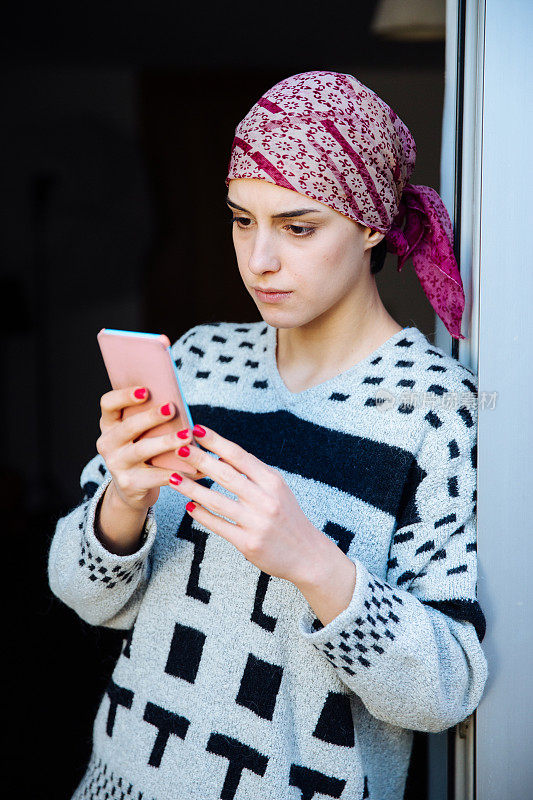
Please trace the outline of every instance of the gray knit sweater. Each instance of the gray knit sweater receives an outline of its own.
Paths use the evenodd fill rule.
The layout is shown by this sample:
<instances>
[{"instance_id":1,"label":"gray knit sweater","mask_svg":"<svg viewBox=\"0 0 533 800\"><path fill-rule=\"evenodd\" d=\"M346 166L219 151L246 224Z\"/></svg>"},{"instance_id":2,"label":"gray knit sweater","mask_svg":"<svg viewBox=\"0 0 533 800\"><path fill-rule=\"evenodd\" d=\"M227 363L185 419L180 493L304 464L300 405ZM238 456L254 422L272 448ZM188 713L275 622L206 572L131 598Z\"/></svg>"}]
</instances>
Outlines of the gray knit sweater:
<instances>
[{"instance_id":1,"label":"gray knit sweater","mask_svg":"<svg viewBox=\"0 0 533 800\"><path fill-rule=\"evenodd\" d=\"M404 328L357 365L314 387L292 394L282 381L276 365L276 329L263 322L200 324L183 335L172 348L194 422L206 424L281 472L309 520L356 563L357 581L349 606L324 627L294 584L262 572L229 542L198 524L185 512L186 497L166 486L147 518L142 546L132 556L110 554L94 535L95 509L110 479L101 455L95 456L82 471L83 502L58 521L49 554L49 580L52 592L90 624L125 630L125 642L94 722L93 754L73 800L108 797L141 800L362 800L402 800L414 731L440 732L464 719L478 706L488 676L482 645L486 622L477 601L476 510L477 380L473 373L428 341L416 327ZM206 477L203 484L230 494Z\"/></svg>"}]
</instances>

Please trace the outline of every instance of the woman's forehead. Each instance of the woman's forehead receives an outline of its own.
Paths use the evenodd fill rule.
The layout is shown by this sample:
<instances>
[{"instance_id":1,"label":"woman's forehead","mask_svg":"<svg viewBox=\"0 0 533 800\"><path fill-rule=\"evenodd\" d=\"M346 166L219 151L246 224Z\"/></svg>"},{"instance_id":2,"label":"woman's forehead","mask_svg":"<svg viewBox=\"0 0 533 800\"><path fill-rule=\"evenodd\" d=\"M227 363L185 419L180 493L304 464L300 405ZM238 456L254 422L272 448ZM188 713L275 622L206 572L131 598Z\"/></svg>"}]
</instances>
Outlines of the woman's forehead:
<instances>
[{"instance_id":1,"label":"woman's forehead","mask_svg":"<svg viewBox=\"0 0 533 800\"><path fill-rule=\"evenodd\" d=\"M290 210L310 209L324 214L329 213L335 213L332 209L318 201L294 190L281 187L267 180L251 178L230 179L228 186L228 200L243 207L250 208L251 203L267 210L271 209L273 213Z\"/></svg>"}]
</instances>

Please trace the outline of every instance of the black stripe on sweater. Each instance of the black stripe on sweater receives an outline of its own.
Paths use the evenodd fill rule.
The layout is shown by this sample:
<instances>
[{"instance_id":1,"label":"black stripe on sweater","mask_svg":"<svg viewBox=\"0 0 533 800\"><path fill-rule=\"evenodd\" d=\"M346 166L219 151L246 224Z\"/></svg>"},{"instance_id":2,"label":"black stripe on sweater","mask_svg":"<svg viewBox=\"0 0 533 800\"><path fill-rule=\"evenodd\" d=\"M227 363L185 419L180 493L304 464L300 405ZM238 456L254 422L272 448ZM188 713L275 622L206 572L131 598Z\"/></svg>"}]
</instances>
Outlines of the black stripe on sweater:
<instances>
[{"instance_id":1,"label":"black stripe on sweater","mask_svg":"<svg viewBox=\"0 0 533 800\"><path fill-rule=\"evenodd\" d=\"M456 599L445 601L422 601L426 605L431 606L442 613L459 621L469 621L474 625L480 644L483 640L486 632L486 620L483 612L477 600L466 600Z\"/></svg>"},{"instance_id":2,"label":"black stripe on sweater","mask_svg":"<svg viewBox=\"0 0 533 800\"><path fill-rule=\"evenodd\" d=\"M302 419L285 410L261 413L256 413L207 405L190 405L193 422L203 423L224 437L236 443L272 467L323 483L358 498L374 507L390 514L396 519L400 528L420 521L414 500L418 486L426 474L418 465L412 453L401 448L325 427Z\"/></svg>"}]
</instances>

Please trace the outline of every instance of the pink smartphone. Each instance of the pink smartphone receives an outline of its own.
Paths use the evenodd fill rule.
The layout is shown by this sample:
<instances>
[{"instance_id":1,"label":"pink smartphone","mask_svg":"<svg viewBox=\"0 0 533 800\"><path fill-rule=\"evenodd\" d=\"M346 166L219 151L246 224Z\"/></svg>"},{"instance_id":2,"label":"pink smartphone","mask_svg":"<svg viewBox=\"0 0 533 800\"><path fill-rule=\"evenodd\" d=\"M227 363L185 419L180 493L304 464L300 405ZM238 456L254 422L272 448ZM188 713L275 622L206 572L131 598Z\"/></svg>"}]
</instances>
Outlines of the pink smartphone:
<instances>
[{"instance_id":1,"label":"pink smartphone","mask_svg":"<svg viewBox=\"0 0 533 800\"><path fill-rule=\"evenodd\" d=\"M123 411L123 418L171 401L176 405L177 413L173 418L150 429L138 438L159 436L188 427L192 430L193 423L189 409L181 390L178 371L170 352L170 340L163 334L154 334L103 328L98 334L97 338L110 381L113 389L122 389L131 386L145 386L150 392L148 400L137 406L126 407ZM178 458L173 450L152 457L146 463L154 466L177 470L185 474L194 475L197 471ZM176 450L180 445L180 440L176 437ZM198 447L194 440L189 446Z\"/></svg>"}]
</instances>

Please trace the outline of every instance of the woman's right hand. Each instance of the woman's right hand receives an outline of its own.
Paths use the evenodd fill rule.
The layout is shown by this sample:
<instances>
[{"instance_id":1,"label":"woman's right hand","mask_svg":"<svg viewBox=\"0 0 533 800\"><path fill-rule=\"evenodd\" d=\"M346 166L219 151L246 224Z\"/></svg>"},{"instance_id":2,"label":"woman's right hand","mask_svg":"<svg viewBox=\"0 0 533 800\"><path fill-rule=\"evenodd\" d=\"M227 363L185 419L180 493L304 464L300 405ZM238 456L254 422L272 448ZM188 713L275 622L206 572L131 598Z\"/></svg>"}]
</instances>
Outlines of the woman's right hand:
<instances>
[{"instance_id":1,"label":"woman's right hand","mask_svg":"<svg viewBox=\"0 0 533 800\"><path fill-rule=\"evenodd\" d=\"M177 438L175 433L139 439L140 436L148 430L172 419L176 412L175 404L169 403L171 414L164 415L159 406L123 418L123 410L128 407L142 404L148 397L148 389L144 393L144 397L135 397L135 391L144 387L133 387L109 391L101 397L100 436L96 443L97 451L103 458L112 477L113 488L120 501L133 512L144 513L157 502L161 485L168 485L170 476L175 470L156 467L145 463L154 456L169 451L175 451L179 446L190 443L193 438L191 429L186 439ZM201 477L203 473L197 473L193 478Z\"/></svg>"}]
</instances>

